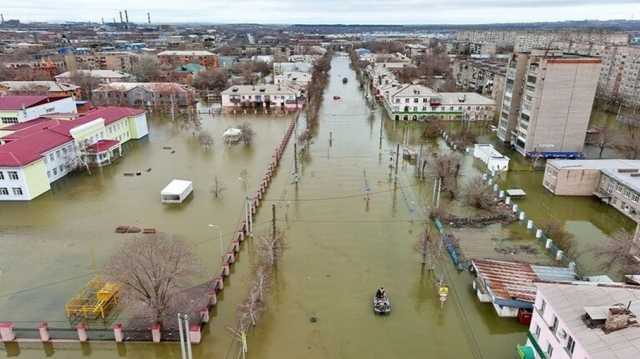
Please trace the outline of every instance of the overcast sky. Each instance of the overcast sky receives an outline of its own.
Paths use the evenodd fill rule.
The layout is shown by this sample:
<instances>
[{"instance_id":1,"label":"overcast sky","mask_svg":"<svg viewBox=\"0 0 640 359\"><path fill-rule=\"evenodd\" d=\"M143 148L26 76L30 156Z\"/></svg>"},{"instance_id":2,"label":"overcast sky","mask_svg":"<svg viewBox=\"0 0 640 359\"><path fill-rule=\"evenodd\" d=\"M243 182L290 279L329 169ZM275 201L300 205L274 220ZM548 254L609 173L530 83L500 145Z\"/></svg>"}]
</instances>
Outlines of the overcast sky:
<instances>
[{"instance_id":1,"label":"overcast sky","mask_svg":"<svg viewBox=\"0 0 640 359\"><path fill-rule=\"evenodd\" d=\"M5 0L0 8L6 19L17 18L23 21L41 21L86 20L99 21L103 16L106 22L118 17L118 10L128 9L130 22L146 22L146 11L151 12L152 22L201 22L224 23L252 22L259 23L318 23L403 24L465 24L509 22L553 21L595 19L640 19L640 0L426 0L214 0Z\"/></svg>"}]
</instances>

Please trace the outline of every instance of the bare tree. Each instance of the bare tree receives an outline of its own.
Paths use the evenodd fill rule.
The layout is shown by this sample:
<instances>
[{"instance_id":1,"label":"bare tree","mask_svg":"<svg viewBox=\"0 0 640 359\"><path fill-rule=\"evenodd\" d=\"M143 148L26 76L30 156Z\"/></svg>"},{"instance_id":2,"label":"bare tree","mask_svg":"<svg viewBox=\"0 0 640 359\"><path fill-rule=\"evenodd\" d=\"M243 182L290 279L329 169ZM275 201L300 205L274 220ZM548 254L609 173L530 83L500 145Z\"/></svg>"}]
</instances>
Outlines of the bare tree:
<instances>
[{"instance_id":1,"label":"bare tree","mask_svg":"<svg viewBox=\"0 0 640 359\"><path fill-rule=\"evenodd\" d=\"M110 258L104 270L106 277L110 280L120 285L123 299L136 316L140 316L148 320L152 323L162 323L174 318L178 302L182 307L186 301L181 300L183 290L190 287L199 267L191 247L186 242L162 235L144 235L146 236L128 239L123 244Z\"/></svg>"},{"instance_id":2,"label":"bare tree","mask_svg":"<svg viewBox=\"0 0 640 359\"><path fill-rule=\"evenodd\" d=\"M563 223L556 219L550 218L545 220L540 223L540 227L547 237L551 238L556 245L561 249L567 253L570 253L574 251L573 240L574 236L565 229Z\"/></svg>"},{"instance_id":3,"label":"bare tree","mask_svg":"<svg viewBox=\"0 0 640 359\"><path fill-rule=\"evenodd\" d=\"M425 128L423 132L422 137L426 139L434 139L440 136L442 131L444 127L442 122L433 116L432 118L428 118Z\"/></svg>"},{"instance_id":4,"label":"bare tree","mask_svg":"<svg viewBox=\"0 0 640 359\"><path fill-rule=\"evenodd\" d=\"M461 167L461 160L460 156L452 152L434 156L429 160L431 167L435 169L436 175L442 182L442 190L449 193L451 199L455 199L457 195L458 185L458 177Z\"/></svg>"},{"instance_id":5,"label":"bare tree","mask_svg":"<svg viewBox=\"0 0 640 359\"><path fill-rule=\"evenodd\" d=\"M219 180L217 176L215 176L214 179L211 190L211 192L216 199L221 198L223 197L223 193L226 189L226 187L223 182Z\"/></svg>"},{"instance_id":6,"label":"bare tree","mask_svg":"<svg viewBox=\"0 0 640 359\"><path fill-rule=\"evenodd\" d=\"M161 67L159 61L155 56L150 55L146 55L141 57L135 66L131 70L131 74L135 76L138 81L145 82L150 82L159 81L162 77Z\"/></svg>"},{"instance_id":7,"label":"bare tree","mask_svg":"<svg viewBox=\"0 0 640 359\"><path fill-rule=\"evenodd\" d=\"M251 145L255 136L255 132L254 131L248 123L244 123L237 127L241 130L240 139L241 142L246 145Z\"/></svg>"},{"instance_id":8,"label":"bare tree","mask_svg":"<svg viewBox=\"0 0 640 359\"><path fill-rule=\"evenodd\" d=\"M203 147L205 151L207 151L213 146L214 142L213 136L207 131L203 130L200 130L198 134L198 140L199 144Z\"/></svg>"},{"instance_id":9,"label":"bare tree","mask_svg":"<svg viewBox=\"0 0 640 359\"><path fill-rule=\"evenodd\" d=\"M478 209L493 211L496 209L496 201L491 186L486 183L481 176L477 176L468 183L464 191L464 198L467 204Z\"/></svg>"},{"instance_id":10,"label":"bare tree","mask_svg":"<svg viewBox=\"0 0 640 359\"><path fill-rule=\"evenodd\" d=\"M610 123L605 121L600 127L594 128L595 132L592 136L590 136L591 143L598 147L599 151L599 158L602 158L604 150L615 145L618 140L618 133L613 127Z\"/></svg>"},{"instance_id":11,"label":"bare tree","mask_svg":"<svg viewBox=\"0 0 640 359\"><path fill-rule=\"evenodd\" d=\"M81 95L83 99L87 100L91 100L93 95L93 90L97 88L100 84L100 80L92 75L89 71L86 72L81 70L72 72L70 77L70 81L81 88Z\"/></svg>"},{"instance_id":12,"label":"bare tree","mask_svg":"<svg viewBox=\"0 0 640 359\"><path fill-rule=\"evenodd\" d=\"M200 72L195 75L192 81L192 86L199 90L208 90L212 91L219 92L227 88L229 77L226 72L219 70L207 70L209 71Z\"/></svg>"},{"instance_id":13,"label":"bare tree","mask_svg":"<svg viewBox=\"0 0 640 359\"><path fill-rule=\"evenodd\" d=\"M640 159L640 121L636 122L637 120L630 119L625 122L623 132L622 130L622 135L617 143L616 147L619 151L623 153L626 158L631 159Z\"/></svg>"},{"instance_id":14,"label":"bare tree","mask_svg":"<svg viewBox=\"0 0 640 359\"><path fill-rule=\"evenodd\" d=\"M625 274L634 274L640 272L640 263L637 258L640 254L640 243L634 240L633 233L623 230L619 230L613 234L604 246L595 249L595 257L604 259L601 265L603 270L609 271L615 268L619 268Z\"/></svg>"},{"instance_id":15,"label":"bare tree","mask_svg":"<svg viewBox=\"0 0 640 359\"><path fill-rule=\"evenodd\" d=\"M258 249L260 261L260 265L268 267L275 267L280 260L284 251L286 248L286 240L284 234L280 232L276 232L275 235L269 236L261 236L259 239Z\"/></svg>"}]
</instances>

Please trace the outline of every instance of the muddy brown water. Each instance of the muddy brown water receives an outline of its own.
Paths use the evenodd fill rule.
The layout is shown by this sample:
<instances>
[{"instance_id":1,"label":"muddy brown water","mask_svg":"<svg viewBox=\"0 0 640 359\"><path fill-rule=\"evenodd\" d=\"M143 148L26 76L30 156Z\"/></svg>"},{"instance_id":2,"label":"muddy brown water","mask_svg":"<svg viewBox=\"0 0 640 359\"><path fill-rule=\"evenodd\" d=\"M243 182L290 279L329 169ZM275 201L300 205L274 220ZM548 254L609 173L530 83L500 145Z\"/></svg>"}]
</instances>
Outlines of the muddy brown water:
<instances>
[{"instance_id":1,"label":"muddy brown water","mask_svg":"<svg viewBox=\"0 0 640 359\"><path fill-rule=\"evenodd\" d=\"M368 107L346 56L334 58L317 131L306 158L300 162L301 179L297 185L293 184L292 142L256 220L256 234L269 233L271 203L276 205L279 228L286 231L289 246L278 269L266 314L248 338L250 358L514 358L516 344L525 341L526 328L510 319L499 319L489 305L479 303L470 288L470 275L456 272L445 255L435 275L422 273L413 244L422 229L431 199L431 182L416 183L411 165L401 160L397 184L393 183L391 150L400 142L418 143L419 125L383 122L382 150L378 149L382 111ZM219 264L218 231L207 225L218 225L226 245L241 216L245 191L240 173L247 170L247 191L252 193L291 117L260 116L202 115L203 128L213 134L216 143L208 152L202 149L193 135L163 118L150 119L150 137L126 147L126 157L112 166L89 174L74 175L55 184L54 190L30 203L0 203L0 319L14 321L19 327L35 327L40 320L48 320L51 326L68 326L63 310L64 303L90 279L125 236L113 232L118 224L153 228L192 242L206 269L212 272ZM194 358L236 358L237 346L226 328L233 325L236 307L246 293L255 251L251 240L244 244L238 262L205 330L202 343L194 347ZM8 357L33 358L49 357L66 358L179 358L178 344L101 343L44 345L36 343L0 346L0 353ZM535 216L543 216L549 205L561 211L569 229L582 237L601 238L626 221L597 203L579 209L577 205L592 203L581 200L556 203L540 190L529 194L543 196L543 209L533 210ZM194 180L194 196L181 206L162 206L159 201L159 190L173 178ZM254 146L226 148L220 138L226 128L248 121L257 133ZM373 316L370 300L377 286L385 286L392 297L393 312L387 317ZM451 296L442 307L438 301L435 277L445 277L451 287ZM541 175L534 179L520 173L507 179L527 188L540 188ZM225 184L224 199L215 200L209 192L215 175ZM465 157L465 177L481 172L473 160ZM441 142L424 146L432 151L446 151ZM534 209L535 200L527 198L521 205ZM124 172L142 171L142 176L124 177ZM368 188L370 195L368 206L364 196Z\"/></svg>"}]
</instances>

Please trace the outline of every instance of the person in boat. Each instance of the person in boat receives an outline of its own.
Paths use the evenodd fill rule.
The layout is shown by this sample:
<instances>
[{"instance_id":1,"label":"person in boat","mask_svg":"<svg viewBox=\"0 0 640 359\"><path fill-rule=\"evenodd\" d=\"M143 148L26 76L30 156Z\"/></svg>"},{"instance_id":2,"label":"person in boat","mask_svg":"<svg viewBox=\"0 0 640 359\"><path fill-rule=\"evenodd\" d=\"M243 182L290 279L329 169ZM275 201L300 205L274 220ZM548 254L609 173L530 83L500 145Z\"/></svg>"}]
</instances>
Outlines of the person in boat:
<instances>
[{"instance_id":1,"label":"person in boat","mask_svg":"<svg viewBox=\"0 0 640 359\"><path fill-rule=\"evenodd\" d=\"M377 289L376 294L376 298L381 299L385 298L386 296L386 292L384 288L382 287L381 287Z\"/></svg>"}]
</instances>

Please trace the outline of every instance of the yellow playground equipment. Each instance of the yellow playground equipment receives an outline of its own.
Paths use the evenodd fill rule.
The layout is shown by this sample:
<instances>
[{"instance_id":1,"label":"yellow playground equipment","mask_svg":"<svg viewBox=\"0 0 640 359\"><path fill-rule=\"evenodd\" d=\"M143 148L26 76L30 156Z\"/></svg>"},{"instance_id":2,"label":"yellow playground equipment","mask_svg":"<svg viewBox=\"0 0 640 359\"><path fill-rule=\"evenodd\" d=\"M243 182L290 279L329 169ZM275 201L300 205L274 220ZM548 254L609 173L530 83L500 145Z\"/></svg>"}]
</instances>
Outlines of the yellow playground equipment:
<instances>
[{"instance_id":1,"label":"yellow playground equipment","mask_svg":"<svg viewBox=\"0 0 640 359\"><path fill-rule=\"evenodd\" d=\"M100 318L104 319L117 304L120 290L119 284L105 281L98 277L94 277L81 291L67 302L65 306L65 311L68 318L81 317L88 319L96 319Z\"/></svg>"}]
</instances>

